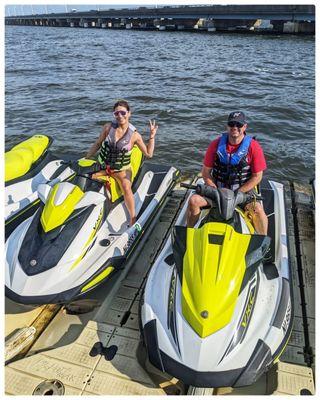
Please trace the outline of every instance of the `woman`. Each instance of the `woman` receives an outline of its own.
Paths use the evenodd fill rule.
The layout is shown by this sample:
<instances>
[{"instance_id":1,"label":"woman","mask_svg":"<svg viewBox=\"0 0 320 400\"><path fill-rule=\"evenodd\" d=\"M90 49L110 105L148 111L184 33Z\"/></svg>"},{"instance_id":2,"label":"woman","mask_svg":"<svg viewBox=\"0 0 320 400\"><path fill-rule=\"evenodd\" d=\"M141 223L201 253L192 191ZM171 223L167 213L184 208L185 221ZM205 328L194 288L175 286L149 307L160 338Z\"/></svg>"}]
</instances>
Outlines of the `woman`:
<instances>
[{"instance_id":1,"label":"woman","mask_svg":"<svg viewBox=\"0 0 320 400\"><path fill-rule=\"evenodd\" d=\"M109 175L115 178L118 182L124 196L124 200L130 216L130 227L134 224L136 220L134 197L131 186L131 176L130 157L132 148L136 144L145 156L150 159L153 155L155 142L155 137L158 127L154 121L149 121L150 127L150 137L147 147L141 136L133 125L129 121L131 114L129 105L125 100L120 100L114 104L113 110L113 114L115 121L110 124L105 124L99 137L87 153L86 158L91 158L100 149L98 160L101 164L106 166L105 170L100 171L93 175L93 178L98 178L101 176Z\"/></svg>"}]
</instances>

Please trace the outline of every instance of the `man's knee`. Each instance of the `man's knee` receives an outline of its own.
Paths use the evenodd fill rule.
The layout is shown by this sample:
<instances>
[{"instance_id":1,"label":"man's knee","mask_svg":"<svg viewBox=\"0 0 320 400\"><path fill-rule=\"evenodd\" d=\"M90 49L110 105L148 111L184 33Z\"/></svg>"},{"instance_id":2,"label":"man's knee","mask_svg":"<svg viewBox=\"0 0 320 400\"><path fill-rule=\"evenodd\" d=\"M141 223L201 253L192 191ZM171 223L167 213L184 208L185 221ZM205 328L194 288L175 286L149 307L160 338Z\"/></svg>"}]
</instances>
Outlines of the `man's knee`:
<instances>
[{"instance_id":1,"label":"man's knee","mask_svg":"<svg viewBox=\"0 0 320 400\"><path fill-rule=\"evenodd\" d=\"M193 211L197 211L206 204L206 202L204 198L196 194L195 194L190 197L188 205L189 209L189 210Z\"/></svg>"},{"instance_id":2,"label":"man's knee","mask_svg":"<svg viewBox=\"0 0 320 400\"><path fill-rule=\"evenodd\" d=\"M251 203L246 206L246 211L247 211L253 216L251 217L265 218L266 216L265 212L261 203L255 202L257 203Z\"/></svg>"}]
</instances>

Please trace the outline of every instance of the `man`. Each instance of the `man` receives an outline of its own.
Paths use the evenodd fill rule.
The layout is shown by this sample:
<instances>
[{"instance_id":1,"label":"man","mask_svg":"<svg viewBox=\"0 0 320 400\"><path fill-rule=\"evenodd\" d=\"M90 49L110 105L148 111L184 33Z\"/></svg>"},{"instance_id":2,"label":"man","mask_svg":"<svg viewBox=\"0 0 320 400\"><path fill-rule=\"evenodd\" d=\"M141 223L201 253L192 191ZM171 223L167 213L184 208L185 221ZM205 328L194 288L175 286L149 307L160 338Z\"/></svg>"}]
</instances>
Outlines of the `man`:
<instances>
[{"instance_id":1,"label":"man","mask_svg":"<svg viewBox=\"0 0 320 400\"><path fill-rule=\"evenodd\" d=\"M225 187L244 192L248 192L254 189L256 185L260 183L263 173L266 168L266 163L262 148L256 140L246 135L247 123L243 112L237 111L231 113L228 118L227 127L227 132L212 142L209 146L205 156L202 170L202 174L205 184L214 187ZM268 225L268 220L262 206L259 202L253 202L245 205L245 210L251 218L255 230L258 234L267 235ZM210 205L209 200L195 193L189 200L187 216L187 223L188 227L193 227L199 219L201 208Z\"/></svg>"}]
</instances>

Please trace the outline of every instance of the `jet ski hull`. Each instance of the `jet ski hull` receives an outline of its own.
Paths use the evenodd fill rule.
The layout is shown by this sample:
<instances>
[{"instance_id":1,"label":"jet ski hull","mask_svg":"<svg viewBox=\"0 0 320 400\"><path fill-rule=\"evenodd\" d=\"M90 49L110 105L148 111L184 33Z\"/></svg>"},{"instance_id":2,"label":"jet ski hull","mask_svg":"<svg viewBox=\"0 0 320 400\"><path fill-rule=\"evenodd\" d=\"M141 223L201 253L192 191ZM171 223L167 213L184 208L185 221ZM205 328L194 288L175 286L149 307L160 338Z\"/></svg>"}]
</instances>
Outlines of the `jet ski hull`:
<instances>
[{"instance_id":1,"label":"jet ski hull","mask_svg":"<svg viewBox=\"0 0 320 400\"><path fill-rule=\"evenodd\" d=\"M209 335L199 335L187 320L182 303L182 280L177 258L174 254L172 238L169 238L152 267L148 276L141 304L140 315L144 341L150 362L160 370L181 380L186 384L198 387L234 387L251 385L269 368L282 352L290 336L293 323L293 306L292 283L289 258L283 185L265 180L261 184L262 197L269 199L264 201L266 213L269 217L269 234L275 244L271 247L272 257L267 261L246 269L233 314L228 323ZM184 226L186 222L187 199L176 222L176 226ZM240 217L241 223L235 228L246 234L244 221Z\"/></svg>"},{"instance_id":2,"label":"jet ski hull","mask_svg":"<svg viewBox=\"0 0 320 400\"><path fill-rule=\"evenodd\" d=\"M42 243L42 248L50 239L41 239L42 233L35 228L32 235L32 223L36 224L35 216L25 221L14 230L6 244L6 295L15 302L26 304L68 303L77 299L94 297L96 289L117 274L118 271L127 267L136 247L141 241L148 229L152 224L179 175L179 171L174 168L144 163L138 178L133 187L137 212L137 223L132 227L128 228L128 213L122 198L113 203L111 210L107 210L105 204L99 204L88 208L84 211L86 215L81 217L82 213L72 221L78 229L67 246L64 242L68 239L63 239L55 249L49 246L40 254L35 250L34 255L30 254L41 240L48 240ZM54 258L59 257L57 264L53 266L48 265ZM87 241L91 231L93 236L91 242ZM99 226L98 220L104 221ZM59 247L66 245L65 250ZM60 251L63 256L57 255ZM68 237L67 231L64 238Z\"/></svg>"}]
</instances>

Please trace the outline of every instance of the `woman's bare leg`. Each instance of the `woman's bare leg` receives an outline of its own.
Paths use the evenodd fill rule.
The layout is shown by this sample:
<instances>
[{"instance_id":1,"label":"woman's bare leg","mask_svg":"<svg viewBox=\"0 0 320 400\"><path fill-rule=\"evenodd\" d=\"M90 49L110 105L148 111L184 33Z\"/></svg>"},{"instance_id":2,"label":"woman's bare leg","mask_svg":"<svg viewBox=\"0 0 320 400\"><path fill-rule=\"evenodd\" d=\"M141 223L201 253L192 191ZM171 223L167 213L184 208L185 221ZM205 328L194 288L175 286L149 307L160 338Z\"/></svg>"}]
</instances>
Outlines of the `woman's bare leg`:
<instances>
[{"instance_id":1,"label":"woman's bare leg","mask_svg":"<svg viewBox=\"0 0 320 400\"><path fill-rule=\"evenodd\" d=\"M100 170L102 171L99 171L91 175L93 176L90 176L94 179L99 179L99 177L103 176L107 176L107 172L104 170Z\"/></svg>"},{"instance_id":2,"label":"woman's bare leg","mask_svg":"<svg viewBox=\"0 0 320 400\"><path fill-rule=\"evenodd\" d=\"M124 170L126 171L114 172L112 175L118 182L121 188L124 198L124 200L130 216L130 226L131 226L136 222L135 203L134 196L132 191L131 174L131 170Z\"/></svg>"}]
</instances>

